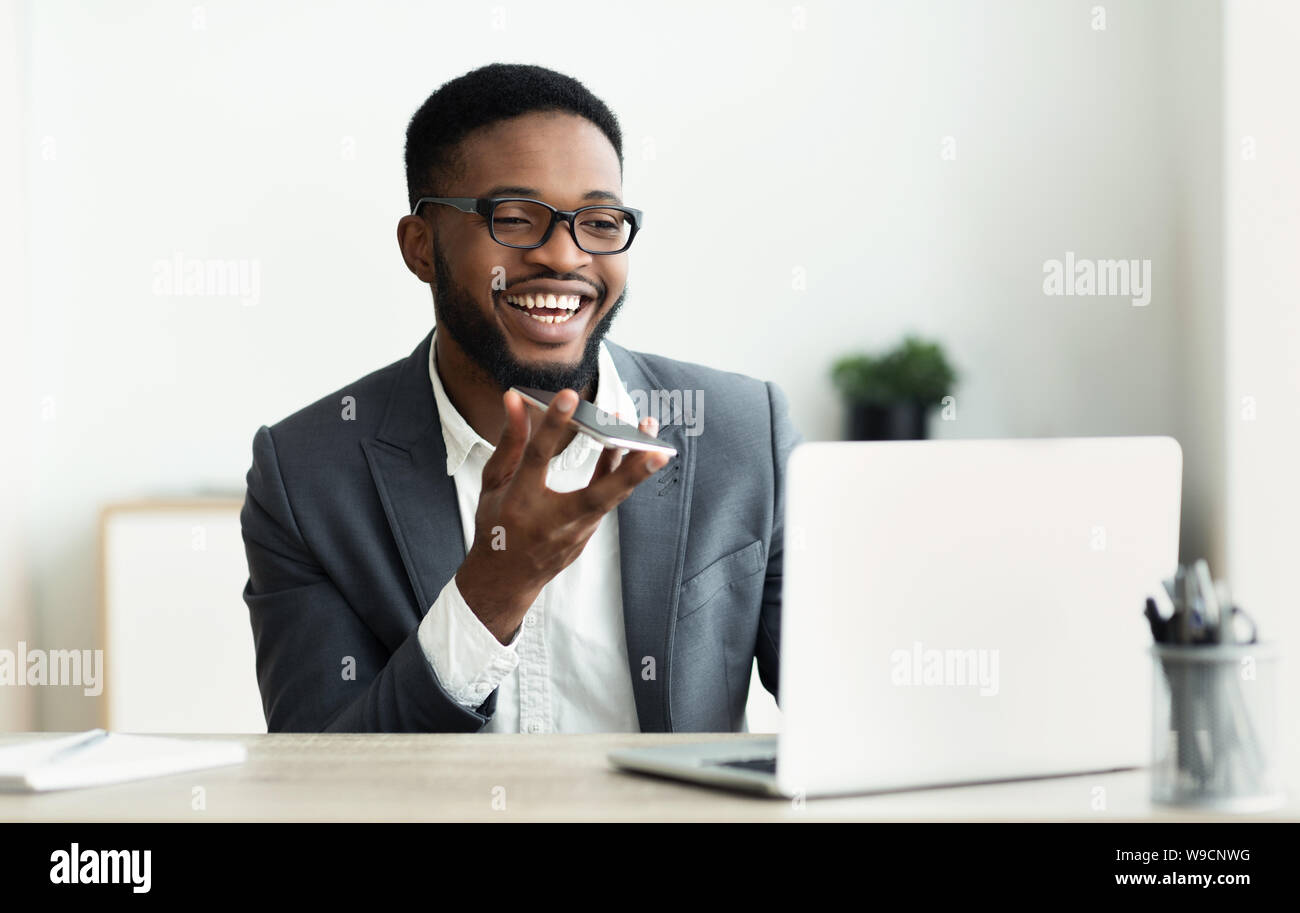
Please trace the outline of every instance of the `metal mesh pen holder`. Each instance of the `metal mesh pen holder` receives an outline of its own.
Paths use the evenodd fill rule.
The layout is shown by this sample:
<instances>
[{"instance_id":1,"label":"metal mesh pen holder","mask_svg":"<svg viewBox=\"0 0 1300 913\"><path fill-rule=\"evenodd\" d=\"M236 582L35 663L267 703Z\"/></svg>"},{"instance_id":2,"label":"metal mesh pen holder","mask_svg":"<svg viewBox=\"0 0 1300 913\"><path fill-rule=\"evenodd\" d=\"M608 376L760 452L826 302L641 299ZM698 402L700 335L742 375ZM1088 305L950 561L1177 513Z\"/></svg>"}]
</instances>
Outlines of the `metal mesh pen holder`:
<instances>
[{"instance_id":1,"label":"metal mesh pen holder","mask_svg":"<svg viewBox=\"0 0 1300 913\"><path fill-rule=\"evenodd\" d=\"M1251 812L1276 808L1285 802L1276 761L1277 649L1269 643L1183 646L1159 645L1152 647L1154 696L1151 796L1152 802L1192 806L1214 811Z\"/></svg>"}]
</instances>

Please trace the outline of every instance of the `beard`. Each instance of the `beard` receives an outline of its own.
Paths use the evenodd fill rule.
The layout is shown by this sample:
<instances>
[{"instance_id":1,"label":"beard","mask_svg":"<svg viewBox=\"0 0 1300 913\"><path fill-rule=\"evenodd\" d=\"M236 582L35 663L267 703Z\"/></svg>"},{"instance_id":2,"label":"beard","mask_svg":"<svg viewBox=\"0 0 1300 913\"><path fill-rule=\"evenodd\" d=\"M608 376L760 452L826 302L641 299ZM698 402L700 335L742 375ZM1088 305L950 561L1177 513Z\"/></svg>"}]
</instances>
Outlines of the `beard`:
<instances>
[{"instance_id":1,"label":"beard","mask_svg":"<svg viewBox=\"0 0 1300 913\"><path fill-rule=\"evenodd\" d=\"M503 332L494 320L483 313L478 303L464 287L452 281L449 267L435 238L433 245L435 272L435 323L449 334L465 353L502 392L513 386L526 386L554 392L570 387L581 395L598 378L600 346L628 293L626 284L618 299L605 315L590 330L581 359L575 363L555 363L524 361L515 357Z\"/></svg>"}]
</instances>

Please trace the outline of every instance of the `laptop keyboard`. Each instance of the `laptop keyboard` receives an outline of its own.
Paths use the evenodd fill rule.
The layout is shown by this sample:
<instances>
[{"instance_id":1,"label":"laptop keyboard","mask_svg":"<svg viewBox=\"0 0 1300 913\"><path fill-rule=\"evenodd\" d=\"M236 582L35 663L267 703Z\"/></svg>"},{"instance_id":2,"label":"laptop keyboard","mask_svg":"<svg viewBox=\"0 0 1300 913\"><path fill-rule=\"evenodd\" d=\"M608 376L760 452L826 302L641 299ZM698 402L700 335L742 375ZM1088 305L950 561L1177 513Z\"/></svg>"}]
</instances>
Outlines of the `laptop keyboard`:
<instances>
[{"instance_id":1,"label":"laptop keyboard","mask_svg":"<svg viewBox=\"0 0 1300 913\"><path fill-rule=\"evenodd\" d=\"M774 756L760 758L730 761L717 762L717 766L733 767L751 771L775 774L777 758Z\"/></svg>"}]
</instances>

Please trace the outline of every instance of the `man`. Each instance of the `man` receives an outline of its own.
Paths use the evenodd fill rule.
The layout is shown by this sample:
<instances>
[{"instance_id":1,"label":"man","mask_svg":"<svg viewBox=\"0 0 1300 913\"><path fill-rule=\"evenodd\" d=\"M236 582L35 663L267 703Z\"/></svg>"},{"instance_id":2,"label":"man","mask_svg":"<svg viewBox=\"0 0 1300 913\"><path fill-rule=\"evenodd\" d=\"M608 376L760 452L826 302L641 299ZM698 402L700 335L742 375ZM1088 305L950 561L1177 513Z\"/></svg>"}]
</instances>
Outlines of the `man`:
<instances>
[{"instance_id":1,"label":"man","mask_svg":"<svg viewBox=\"0 0 1300 913\"><path fill-rule=\"evenodd\" d=\"M241 520L249 567L246 589L265 713L270 731L742 731L753 660L768 691L778 694L784 464L799 438L778 387L746 376L632 351L603 339L627 294L628 251L643 219L622 201L622 137L613 113L574 79L536 66L489 65L451 81L428 98L409 124L406 151L410 214L399 220L397 238L407 268L433 289L437 328L406 357L257 432ZM670 443L675 458L605 448L565 427L579 396ZM545 413L526 406L511 384L560 391Z\"/></svg>"}]
</instances>

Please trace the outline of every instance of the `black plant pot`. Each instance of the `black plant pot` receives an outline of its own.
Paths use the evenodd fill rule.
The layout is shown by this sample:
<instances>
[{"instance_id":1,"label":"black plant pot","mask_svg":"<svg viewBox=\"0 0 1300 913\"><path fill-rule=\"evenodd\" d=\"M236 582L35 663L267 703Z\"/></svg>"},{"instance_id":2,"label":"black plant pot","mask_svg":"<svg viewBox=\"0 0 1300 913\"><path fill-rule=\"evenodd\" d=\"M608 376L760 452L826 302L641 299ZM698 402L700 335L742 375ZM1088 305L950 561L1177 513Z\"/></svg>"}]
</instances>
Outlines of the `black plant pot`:
<instances>
[{"instance_id":1,"label":"black plant pot","mask_svg":"<svg viewBox=\"0 0 1300 913\"><path fill-rule=\"evenodd\" d=\"M927 406L919 402L899 402L890 404L854 403L849 404L847 440L922 440L927 438Z\"/></svg>"}]
</instances>

